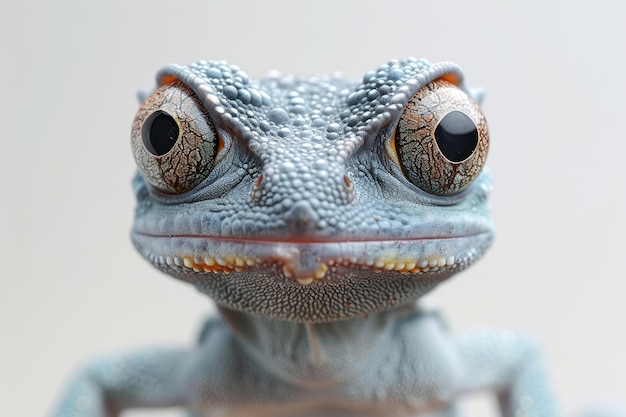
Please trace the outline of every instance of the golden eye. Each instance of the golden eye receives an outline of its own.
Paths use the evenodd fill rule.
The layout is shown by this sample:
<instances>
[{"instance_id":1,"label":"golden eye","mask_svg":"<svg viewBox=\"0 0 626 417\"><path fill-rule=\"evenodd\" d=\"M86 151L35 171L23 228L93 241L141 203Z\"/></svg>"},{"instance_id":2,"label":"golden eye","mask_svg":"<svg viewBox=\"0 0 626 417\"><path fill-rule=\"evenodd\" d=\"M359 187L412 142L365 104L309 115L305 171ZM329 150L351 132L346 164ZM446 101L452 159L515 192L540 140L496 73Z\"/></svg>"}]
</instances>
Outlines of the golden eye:
<instances>
[{"instance_id":1,"label":"golden eye","mask_svg":"<svg viewBox=\"0 0 626 417\"><path fill-rule=\"evenodd\" d=\"M208 176L212 169L217 151L219 139L207 113L193 91L179 81L158 88L143 104L134 118L131 134L131 141L134 158L145 179L161 192L178 194L192 189Z\"/></svg>"},{"instance_id":2,"label":"golden eye","mask_svg":"<svg viewBox=\"0 0 626 417\"><path fill-rule=\"evenodd\" d=\"M450 82L441 79L430 83L418 91L406 106L397 128L393 145L397 151L398 157L402 170L409 181L428 193L443 196L456 194L467 188L478 175L485 163L489 144L488 131L486 121L478 105L466 94Z\"/></svg>"}]
</instances>

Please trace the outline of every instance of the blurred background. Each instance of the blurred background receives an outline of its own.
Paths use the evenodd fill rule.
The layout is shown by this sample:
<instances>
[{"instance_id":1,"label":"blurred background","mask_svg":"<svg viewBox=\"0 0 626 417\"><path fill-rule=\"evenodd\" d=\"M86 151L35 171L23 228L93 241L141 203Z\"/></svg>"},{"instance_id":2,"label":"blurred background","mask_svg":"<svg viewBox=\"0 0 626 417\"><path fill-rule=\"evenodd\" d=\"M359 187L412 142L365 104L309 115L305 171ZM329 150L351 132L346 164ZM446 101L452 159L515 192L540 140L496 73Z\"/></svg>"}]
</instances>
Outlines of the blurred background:
<instances>
[{"instance_id":1,"label":"blurred background","mask_svg":"<svg viewBox=\"0 0 626 417\"><path fill-rule=\"evenodd\" d=\"M409 1L288 1L222 2L27 0L3 4L0 20L0 144L0 213L0 414L10 416L44 416L53 406L67 377L82 362L97 355L150 345L192 343L203 319L214 310L210 302L191 287L160 274L136 254L128 239L134 204L130 183L134 167L129 145L130 125L137 108L136 90L154 85L154 73L167 62L185 64L201 59L227 59L257 79L273 69L304 76L342 71L348 78L356 79L392 58L425 57L432 61L453 60L464 66L468 85L486 87L484 109L490 124L492 144L488 164L495 182L492 204L497 230L495 246L479 264L442 285L434 294L455 330L484 326L522 331L541 341L559 397L568 413L597 400L626 403L626 253L625 137L626 3L615 0L497 2L493 0L423 2ZM178 414L131 412L128 416ZM479 410L492 407L487 399Z\"/></svg>"}]
</instances>

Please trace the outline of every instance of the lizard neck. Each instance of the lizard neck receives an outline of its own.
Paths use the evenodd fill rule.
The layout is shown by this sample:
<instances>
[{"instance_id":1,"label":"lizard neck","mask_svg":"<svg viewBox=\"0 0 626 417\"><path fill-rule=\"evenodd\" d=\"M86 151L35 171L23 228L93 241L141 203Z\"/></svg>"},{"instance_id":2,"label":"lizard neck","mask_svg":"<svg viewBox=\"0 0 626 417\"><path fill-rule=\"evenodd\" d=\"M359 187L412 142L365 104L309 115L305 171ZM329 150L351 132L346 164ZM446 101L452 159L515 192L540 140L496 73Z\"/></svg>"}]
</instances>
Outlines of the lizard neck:
<instances>
[{"instance_id":1,"label":"lizard neck","mask_svg":"<svg viewBox=\"0 0 626 417\"><path fill-rule=\"evenodd\" d=\"M299 385L314 387L330 386L340 382L360 371L366 364L371 365L372 358L379 358L383 356L374 354L389 337L396 321L403 310L413 310L413 306L405 306L399 309L341 321L324 323L301 323L269 319L238 312L222 306L219 309L225 321L232 330L236 338L257 362L261 366L283 379Z\"/></svg>"}]
</instances>

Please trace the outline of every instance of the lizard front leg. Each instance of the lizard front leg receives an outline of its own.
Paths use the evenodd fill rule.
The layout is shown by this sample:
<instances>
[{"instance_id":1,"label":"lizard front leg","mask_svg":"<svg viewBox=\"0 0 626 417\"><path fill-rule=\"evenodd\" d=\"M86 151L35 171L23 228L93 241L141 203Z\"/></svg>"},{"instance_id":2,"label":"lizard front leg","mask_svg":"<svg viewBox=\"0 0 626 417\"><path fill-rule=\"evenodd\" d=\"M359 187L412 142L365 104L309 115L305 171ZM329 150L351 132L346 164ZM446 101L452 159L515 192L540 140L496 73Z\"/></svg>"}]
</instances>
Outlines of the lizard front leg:
<instances>
[{"instance_id":1,"label":"lizard front leg","mask_svg":"<svg viewBox=\"0 0 626 417\"><path fill-rule=\"evenodd\" d=\"M468 391L493 390L497 395L502 415L506 417L561 417L562 413L553 395L542 357L534 343L511 332L499 332L483 331L458 335L456 344L463 366L463 385Z\"/></svg>"},{"instance_id":2,"label":"lizard front leg","mask_svg":"<svg viewBox=\"0 0 626 417\"><path fill-rule=\"evenodd\" d=\"M154 349L117 358L102 359L94 361L81 370L72 380L68 390L52 417L117 417L122 409L140 407L162 407L183 405L186 399L184 390L187 359L191 356L191 352L184 350L176 350Z\"/></svg>"}]
</instances>

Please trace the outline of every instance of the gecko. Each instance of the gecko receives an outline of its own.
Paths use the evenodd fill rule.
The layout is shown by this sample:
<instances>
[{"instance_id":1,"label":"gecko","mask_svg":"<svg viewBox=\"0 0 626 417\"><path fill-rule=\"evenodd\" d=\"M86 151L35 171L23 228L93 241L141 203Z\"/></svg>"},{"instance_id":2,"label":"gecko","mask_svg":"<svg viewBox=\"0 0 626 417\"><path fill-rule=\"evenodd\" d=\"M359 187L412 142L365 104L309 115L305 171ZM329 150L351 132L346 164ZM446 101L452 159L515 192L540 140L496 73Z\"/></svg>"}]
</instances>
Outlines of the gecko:
<instances>
[{"instance_id":1,"label":"gecko","mask_svg":"<svg viewBox=\"0 0 626 417\"><path fill-rule=\"evenodd\" d=\"M422 58L390 61L353 82L338 75L303 78L272 73L265 79L252 80L237 66L221 61L199 61L186 66L169 65L158 72L156 89L143 96L131 129L131 147L138 169L132 184L137 202L131 238L139 253L157 269L192 286L215 301L219 314L207 320L195 346L151 349L93 360L76 374L52 417L111 417L131 408L178 407L190 417L237 417L458 416L460 399L473 392L493 392L503 417L561 416L541 355L534 341L511 332L482 330L453 333L438 311L424 305L420 298L482 257L494 238L488 200L492 185L485 166L489 145L488 125L481 109L482 90L467 88L461 68L453 62L432 63Z\"/></svg>"}]
</instances>

